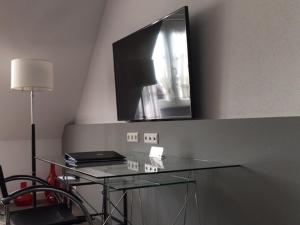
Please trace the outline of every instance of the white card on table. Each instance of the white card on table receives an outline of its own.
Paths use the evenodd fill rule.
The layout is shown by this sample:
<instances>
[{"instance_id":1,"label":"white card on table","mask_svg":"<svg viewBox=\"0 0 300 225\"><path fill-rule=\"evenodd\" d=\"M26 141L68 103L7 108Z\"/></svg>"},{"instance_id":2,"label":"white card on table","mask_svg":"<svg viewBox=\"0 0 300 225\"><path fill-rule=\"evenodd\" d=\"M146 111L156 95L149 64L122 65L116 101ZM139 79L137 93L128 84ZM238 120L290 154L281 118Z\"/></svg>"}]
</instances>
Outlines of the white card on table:
<instances>
[{"instance_id":1,"label":"white card on table","mask_svg":"<svg viewBox=\"0 0 300 225\"><path fill-rule=\"evenodd\" d=\"M150 152L149 157L160 158L160 159L164 157L163 156L164 148L162 147L152 146L150 150Z\"/></svg>"}]
</instances>

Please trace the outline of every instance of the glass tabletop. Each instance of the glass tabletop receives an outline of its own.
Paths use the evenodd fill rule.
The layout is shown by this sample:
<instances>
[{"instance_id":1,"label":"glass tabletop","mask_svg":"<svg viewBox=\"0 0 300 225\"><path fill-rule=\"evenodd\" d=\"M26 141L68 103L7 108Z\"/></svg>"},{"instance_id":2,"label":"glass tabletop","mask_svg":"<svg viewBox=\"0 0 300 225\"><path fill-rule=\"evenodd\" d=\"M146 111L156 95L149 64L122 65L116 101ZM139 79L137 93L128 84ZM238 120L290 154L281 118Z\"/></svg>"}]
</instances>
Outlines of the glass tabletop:
<instances>
[{"instance_id":1,"label":"glass tabletop","mask_svg":"<svg viewBox=\"0 0 300 225\"><path fill-rule=\"evenodd\" d=\"M145 153L133 151L129 153L122 153L122 155L126 156L126 160L122 162L107 163L98 163L91 165L87 166L83 166L74 167L65 164L64 155L54 158L39 156L35 159L45 162L54 164L60 167L65 168L78 173L84 174L93 178L101 179L104 178L111 178L129 176L144 175L148 174L161 173L166 173L199 170L215 169L219 168L238 167L238 164L230 164L226 163L203 160L188 158L183 158L172 156L166 155L164 159L153 158L149 157L149 155Z\"/></svg>"}]
</instances>

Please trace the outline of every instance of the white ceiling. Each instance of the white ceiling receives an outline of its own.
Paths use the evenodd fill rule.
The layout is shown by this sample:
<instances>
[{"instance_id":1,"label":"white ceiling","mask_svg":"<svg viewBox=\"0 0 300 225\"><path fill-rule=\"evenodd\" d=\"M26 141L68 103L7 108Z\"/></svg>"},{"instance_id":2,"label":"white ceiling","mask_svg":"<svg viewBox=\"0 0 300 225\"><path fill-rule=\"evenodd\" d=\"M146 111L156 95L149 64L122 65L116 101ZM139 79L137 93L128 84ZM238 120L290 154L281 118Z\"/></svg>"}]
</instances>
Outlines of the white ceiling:
<instances>
[{"instance_id":1,"label":"white ceiling","mask_svg":"<svg viewBox=\"0 0 300 225\"><path fill-rule=\"evenodd\" d=\"M99 24L105 3L105 0L0 0L0 140L12 139L25 139L30 137L30 102L29 93L10 90L10 60L14 58L24 57L33 58L41 58L49 60L54 63L54 91L50 92L41 92L36 94L35 103L36 107L35 114L38 138L60 138L65 124L70 122L74 119L79 102L85 77L88 71L89 64L98 31Z\"/></svg>"}]
</instances>

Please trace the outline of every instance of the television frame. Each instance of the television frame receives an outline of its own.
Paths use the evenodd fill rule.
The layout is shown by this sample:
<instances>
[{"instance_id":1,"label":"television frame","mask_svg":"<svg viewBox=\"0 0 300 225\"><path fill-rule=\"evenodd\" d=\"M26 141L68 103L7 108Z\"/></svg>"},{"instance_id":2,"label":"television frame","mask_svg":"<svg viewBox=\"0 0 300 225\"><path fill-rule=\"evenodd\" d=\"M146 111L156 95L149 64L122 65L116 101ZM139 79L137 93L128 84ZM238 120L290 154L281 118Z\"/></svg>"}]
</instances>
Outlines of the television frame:
<instances>
[{"instance_id":1,"label":"television frame","mask_svg":"<svg viewBox=\"0 0 300 225\"><path fill-rule=\"evenodd\" d=\"M187 48L188 66L189 76L190 108L190 117L172 117L168 118L140 119L131 119L127 120L119 119L118 105L117 88L116 86L117 80L115 72L114 71L115 85L115 91L117 114L117 119L118 121L131 122L145 122L154 121L152 122L159 121L175 121L186 120L190 120L194 119L193 101L192 92L192 79L191 56L191 43L190 26L189 13L188 6L184 6L174 11L159 19L139 29L112 43L112 45L137 33L152 26L157 23L162 21L168 17L171 16L184 9L185 13L186 38L187 40ZM115 59L114 62L114 69L116 65Z\"/></svg>"}]
</instances>

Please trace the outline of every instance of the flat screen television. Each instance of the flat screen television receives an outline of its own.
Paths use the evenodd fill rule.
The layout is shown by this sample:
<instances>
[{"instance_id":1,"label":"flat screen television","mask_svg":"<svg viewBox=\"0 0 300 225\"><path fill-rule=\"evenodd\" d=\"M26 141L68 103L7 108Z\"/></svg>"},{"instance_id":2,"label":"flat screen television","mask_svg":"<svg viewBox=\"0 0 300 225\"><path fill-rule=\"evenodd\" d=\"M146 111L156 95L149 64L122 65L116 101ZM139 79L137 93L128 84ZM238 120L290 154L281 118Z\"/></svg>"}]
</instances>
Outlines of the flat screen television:
<instances>
[{"instance_id":1,"label":"flat screen television","mask_svg":"<svg viewBox=\"0 0 300 225\"><path fill-rule=\"evenodd\" d=\"M188 8L185 6L155 22L113 43L113 49L115 80L117 111L118 121L168 120L187 119L192 119L191 94L190 86L189 31L189 23Z\"/></svg>"}]
</instances>

